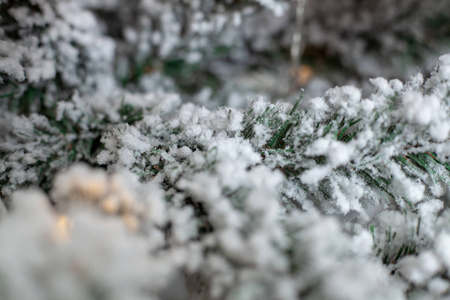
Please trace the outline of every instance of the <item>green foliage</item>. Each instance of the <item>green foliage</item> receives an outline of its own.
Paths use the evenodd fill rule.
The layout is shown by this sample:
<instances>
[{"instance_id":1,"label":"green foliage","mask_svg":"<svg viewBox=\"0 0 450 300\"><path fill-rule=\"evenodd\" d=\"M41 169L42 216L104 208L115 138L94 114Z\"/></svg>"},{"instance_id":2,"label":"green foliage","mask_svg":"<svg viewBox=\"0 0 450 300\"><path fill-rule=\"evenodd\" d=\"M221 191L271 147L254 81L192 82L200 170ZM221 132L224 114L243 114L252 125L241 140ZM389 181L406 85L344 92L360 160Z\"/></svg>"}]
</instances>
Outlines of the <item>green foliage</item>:
<instances>
[{"instance_id":1,"label":"green foliage","mask_svg":"<svg viewBox=\"0 0 450 300\"><path fill-rule=\"evenodd\" d=\"M127 103L125 103L125 99L123 96L121 103L121 105L118 111L120 115L123 122L130 124L134 123L138 121L142 120L144 111L143 112L143 108L136 108L131 105Z\"/></svg>"}]
</instances>

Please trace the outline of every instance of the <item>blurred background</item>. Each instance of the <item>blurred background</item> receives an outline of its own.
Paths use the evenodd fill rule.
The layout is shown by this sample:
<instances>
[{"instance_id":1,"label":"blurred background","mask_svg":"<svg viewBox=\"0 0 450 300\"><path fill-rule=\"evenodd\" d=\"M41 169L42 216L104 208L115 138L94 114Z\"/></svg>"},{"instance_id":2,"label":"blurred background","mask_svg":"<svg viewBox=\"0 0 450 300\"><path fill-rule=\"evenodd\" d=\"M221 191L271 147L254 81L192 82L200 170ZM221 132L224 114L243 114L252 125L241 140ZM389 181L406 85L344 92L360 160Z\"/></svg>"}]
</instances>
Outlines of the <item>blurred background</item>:
<instances>
[{"instance_id":1,"label":"blurred background","mask_svg":"<svg viewBox=\"0 0 450 300\"><path fill-rule=\"evenodd\" d=\"M416 72L430 73L438 56L450 50L450 0L235 0L94 0L36 1L24 0L20 1L4 1L0 6L0 38L28 48L30 53L24 63L41 72L39 79L28 81L25 85L12 79L1 87L3 94L16 97L10 103L37 103L30 98L44 94L48 103L68 98L71 91L88 94L97 93L109 94L115 89L139 92L169 91L181 94L184 100L211 107L226 105L241 108L247 105L247 97L260 94L273 101L281 99L290 101L298 96L300 88L305 88L306 96L317 96L330 87L351 84L361 87L364 93L370 90L368 79L374 77L398 78L404 80ZM54 68L53 72L42 71L41 59Z\"/></svg>"},{"instance_id":2,"label":"blurred background","mask_svg":"<svg viewBox=\"0 0 450 300\"><path fill-rule=\"evenodd\" d=\"M241 107L247 105L241 100L250 95L263 95L272 100L283 99L287 100L297 97L300 86L305 88L307 95L315 96L336 85L354 84L368 91L368 79L374 77L398 78L404 80L416 72L430 73L438 56L450 51L450 0L444 0L348 0L250 1L191 1L137 0L129 1L125 4L118 1L101 1L85 0L86 4L100 19L105 33L116 40L118 54L115 69L123 87L144 91L157 89L176 90L192 101L209 106L226 105ZM293 47L297 42L301 41L297 50L298 58L293 57ZM299 12L299 6L305 9Z\"/></svg>"}]
</instances>

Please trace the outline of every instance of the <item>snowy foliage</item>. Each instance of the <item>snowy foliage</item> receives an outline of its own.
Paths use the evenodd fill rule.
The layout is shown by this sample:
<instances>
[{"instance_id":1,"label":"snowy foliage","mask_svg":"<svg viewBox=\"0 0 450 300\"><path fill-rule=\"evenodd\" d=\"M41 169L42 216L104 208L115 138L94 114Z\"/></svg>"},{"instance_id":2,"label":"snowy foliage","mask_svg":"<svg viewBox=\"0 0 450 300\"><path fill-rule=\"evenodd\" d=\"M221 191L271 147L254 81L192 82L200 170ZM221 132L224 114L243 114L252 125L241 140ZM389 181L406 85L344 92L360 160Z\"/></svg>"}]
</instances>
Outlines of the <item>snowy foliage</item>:
<instances>
[{"instance_id":1,"label":"snowy foliage","mask_svg":"<svg viewBox=\"0 0 450 300\"><path fill-rule=\"evenodd\" d=\"M78 165L57 176L49 193L55 214L63 212L76 230L84 227L79 215L96 220L98 214L121 222L122 226L147 243L161 267L150 266L146 271L163 281L156 288L168 283L172 272L178 268L185 272L189 291L204 298L259 299L295 299L299 296L309 299L403 299L405 293L430 293L433 297L446 292L448 222L446 195L449 185L448 154L448 96L450 85L446 73L450 63L447 56L442 56L435 72L425 82L420 74L404 84L396 80L389 82L381 78L374 79L375 93L362 100L360 91L353 87L333 88L322 98L304 99L293 107L285 103L271 104L258 100L244 112L225 107L212 111L190 104L180 105L176 97L169 95L129 95L134 113L142 115L140 119L120 124L120 107L109 106L108 127L100 127L103 150L89 157L118 175L110 175ZM11 136L6 136L3 148L10 153L4 157L4 194L8 196L23 179L37 184L35 162L45 160L55 170L65 168L52 160L56 157L34 151L24 152L34 141L30 137L41 138L40 145L48 140L50 153L58 148L49 129L48 138L30 132L51 127L46 119L32 115L18 123L11 122ZM61 103L56 120L80 123L80 131L94 132L83 119L93 108L79 98ZM25 198L22 191L12 194L12 209L14 213L16 198ZM345 216L341 224L336 220L321 213ZM122 175L127 168L138 176ZM99 242L109 243L108 235L103 235ZM38 200L22 200L21 207ZM5 221L16 218L16 213L4 217ZM83 133L72 139L80 142ZM162 265L159 254L167 259ZM424 114L416 114L418 105ZM76 247L75 239L68 247ZM68 237L77 236L69 230Z\"/></svg>"},{"instance_id":2,"label":"snowy foliage","mask_svg":"<svg viewBox=\"0 0 450 300\"><path fill-rule=\"evenodd\" d=\"M153 186L138 186L148 197L137 196L129 177L116 175L109 178L101 171L93 172L84 166L75 166L66 174L60 174L56 181L58 187L52 190L52 200L60 204L64 201L68 205L63 209L54 210L43 193L35 190L17 192L12 196L14 205L11 213L1 220L0 235L3 247L0 256L1 265L0 272L2 280L0 295L2 299L94 299L147 299L158 292L164 285L176 266L176 259L171 257L177 254L161 253L156 250L163 239L163 234L151 225L161 223L159 214L163 201L157 188ZM115 217L109 208L104 209L109 198L118 200L123 217ZM137 225L148 232L152 242L149 247L149 239L142 235L130 234L130 230L135 230ZM129 214L139 215L142 220L142 224L132 220L134 216ZM84 208L78 207L78 202L86 202ZM104 213L95 206L102 206Z\"/></svg>"},{"instance_id":3,"label":"snowy foliage","mask_svg":"<svg viewBox=\"0 0 450 300\"><path fill-rule=\"evenodd\" d=\"M1 14L2 29L0 35L2 52L6 49L11 49L5 58L2 54L1 72L9 75L6 79L11 93L19 96L24 93L25 85L30 85L44 93L48 101L56 100L60 97L67 97L67 92L74 88L81 93L96 91L107 93L114 87L114 80L112 66L114 55L114 42L109 38L102 35L96 19L92 13L83 9L73 1L2 1ZM10 66L7 71L6 66Z\"/></svg>"},{"instance_id":4,"label":"snowy foliage","mask_svg":"<svg viewBox=\"0 0 450 300\"><path fill-rule=\"evenodd\" d=\"M271 103L257 97L245 111L225 106L209 109L186 101L172 80L160 72L138 74L136 62L145 68L147 59L162 65L175 58L199 65L223 43L240 50L252 32L258 32L247 46L253 49L235 60L241 61L261 50L274 31L258 31L258 14L270 13L287 16L295 1L257 0L250 1L115 0L51 1L37 0L0 1L0 85L2 102L0 108L0 300L32 299L164 299L164 288L171 288L173 276L184 274L185 289L191 299L447 299L450 295L450 81L450 54L441 56L431 76L417 74L405 82L377 77L370 80L374 92L366 96L355 86L332 87L320 97L301 97L293 104L283 102ZM317 43L329 43L343 55L349 51L332 37L322 38L317 34ZM409 0L396 9L391 8L385 18L398 19ZM370 62L370 55L360 58L357 47L348 62ZM367 31L375 28L370 17L366 18ZM212 93L205 90L197 96L209 99ZM314 4L308 9L320 15L321 9ZM341 27L354 21L349 15ZM316 22L337 22L338 17ZM280 18L277 26L292 20Z\"/></svg>"},{"instance_id":5,"label":"snowy foliage","mask_svg":"<svg viewBox=\"0 0 450 300\"><path fill-rule=\"evenodd\" d=\"M273 72L288 69L287 63L293 32L299 30L294 17L297 0L234 0L224 1L202 0L191 1L179 0L138 0L126 1L108 0L20 1L4 0L0 5L0 79L7 83L0 88L0 95L10 94L16 100L9 104L10 109L19 110L26 104L26 111L35 111L44 105L48 106L61 99L67 99L75 89L81 94L92 93L108 94L122 87L138 92L174 91L187 94L193 102L202 103L199 95L213 93L204 104L212 107L218 103L238 107L244 107L242 99L248 85L269 86L279 95L279 84L273 84L274 77L260 71L261 67L270 66ZM392 6L390 1L347 1L307 1L302 35L308 62L321 52L341 66L342 72L328 78L317 80L318 85L346 84L352 80L377 76L406 78L416 72L416 65L427 71L431 70L437 56L445 52L448 42L450 12L448 0L442 1L435 0L427 1L403 0ZM239 73L258 70L245 79ZM267 57L278 57L275 64ZM316 66L320 74L320 66Z\"/></svg>"}]
</instances>

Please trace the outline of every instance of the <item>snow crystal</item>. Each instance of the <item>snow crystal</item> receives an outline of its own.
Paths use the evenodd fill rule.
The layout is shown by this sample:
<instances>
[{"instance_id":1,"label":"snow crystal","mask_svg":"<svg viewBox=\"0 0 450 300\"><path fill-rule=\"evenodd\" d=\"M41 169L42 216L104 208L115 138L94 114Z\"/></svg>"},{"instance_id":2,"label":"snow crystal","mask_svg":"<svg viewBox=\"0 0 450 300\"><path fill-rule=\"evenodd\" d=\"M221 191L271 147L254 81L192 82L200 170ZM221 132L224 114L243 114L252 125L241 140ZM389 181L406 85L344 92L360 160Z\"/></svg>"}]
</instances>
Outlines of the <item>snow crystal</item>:
<instances>
[{"instance_id":1,"label":"snow crystal","mask_svg":"<svg viewBox=\"0 0 450 300\"><path fill-rule=\"evenodd\" d=\"M430 127L430 134L435 140L440 141L445 141L448 137L450 134L450 122L448 121L442 121L440 122L433 122Z\"/></svg>"},{"instance_id":2,"label":"snow crystal","mask_svg":"<svg viewBox=\"0 0 450 300\"><path fill-rule=\"evenodd\" d=\"M401 114L405 119L414 124L424 125L428 125L432 120L439 119L440 105L439 100L436 96L432 95L428 96L429 95L424 96L417 92L411 92L404 95L402 99L403 109Z\"/></svg>"},{"instance_id":3,"label":"snow crystal","mask_svg":"<svg viewBox=\"0 0 450 300\"><path fill-rule=\"evenodd\" d=\"M37 83L41 81L52 79L56 76L56 66L54 61L45 57L45 52L43 48L38 48L33 51L29 51L24 54L25 59L26 57L27 65L25 71L28 82L33 83Z\"/></svg>"},{"instance_id":4,"label":"snow crystal","mask_svg":"<svg viewBox=\"0 0 450 300\"><path fill-rule=\"evenodd\" d=\"M393 95L394 91L390 84L389 84L387 80L381 77L378 77L374 79L370 79L370 83L376 88L375 93L378 93L386 97L386 96L390 96Z\"/></svg>"},{"instance_id":5,"label":"snow crystal","mask_svg":"<svg viewBox=\"0 0 450 300\"><path fill-rule=\"evenodd\" d=\"M368 117L372 114L375 109L375 102L370 99L363 99L360 104L360 108L363 116Z\"/></svg>"},{"instance_id":6,"label":"snow crystal","mask_svg":"<svg viewBox=\"0 0 450 300\"><path fill-rule=\"evenodd\" d=\"M353 154L353 149L352 145L347 144L340 142L332 142L329 148L328 153L329 161L332 166L335 167L349 162Z\"/></svg>"},{"instance_id":7,"label":"snow crystal","mask_svg":"<svg viewBox=\"0 0 450 300\"><path fill-rule=\"evenodd\" d=\"M300 177L301 181L306 184L316 185L323 179L331 172L331 167L327 166L319 166L310 169L302 173Z\"/></svg>"},{"instance_id":8,"label":"snow crystal","mask_svg":"<svg viewBox=\"0 0 450 300\"><path fill-rule=\"evenodd\" d=\"M363 209L361 205L359 199L363 196L364 192L362 186L356 184L357 182L357 178L350 179L342 177L331 182L331 188L333 192L333 197L335 200L337 205L342 213L345 214L349 213L352 210L359 212L363 212Z\"/></svg>"},{"instance_id":9,"label":"snow crystal","mask_svg":"<svg viewBox=\"0 0 450 300\"><path fill-rule=\"evenodd\" d=\"M325 279L321 291L316 299L346 299L350 300L371 299L375 300L388 299L403 300L404 298L400 283L392 284L392 279L388 277L388 272L379 265L365 262L362 264L355 261L354 262L343 265L332 272ZM358 276L353 275L358 274Z\"/></svg>"},{"instance_id":10,"label":"snow crystal","mask_svg":"<svg viewBox=\"0 0 450 300\"><path fill-rule=\"evenodd\" d=\"M25 81L25 76L24 69L21 63L21 60L23 55L24 49L6 41L0 39L0 73L4 73L10 76L19 81Z\"/></svg>"},{"instance_id":11,"label":"snow crystal","mask_svg":"<svg viewBox=\"0 0 450 300\"><path fill-rule=\"evenodd\" d=\"M199 173L189 180L185 179L180 180L178 184L179 188L185 189L191 194L195 197L203 201L208 202L213 202L220 198L221 193L220 184L219 185L216 178L212 178L205 173Z\"/></svg>"},{"instance_id":12,"label":"snow crystal","mask_svg":"<svg viewBox=\"0 0 450 300\"><path fill-rule=\"evenodd\" d=\"M316 98L307 99L303 100L300 104L300 108L305 109L315 114L313 115L319 119L324 118L326 113L329 111L329 107L325 101L324 98L320 97L316 97Z\"/></svg>"},{"instance_id":13,"label":"snow crystal","mask_svg":"<svg viewBox=\"0 0 450 300\"><path fill-rule=\"evenodd\" d=\"M248 140L244 140L241 138L231 138L227 139L220 139L213 141L209 147L209 149L217 149L217 153L218 157L225 157L228 159L241 161L243 164L252 165L259 163L261 161L261 157L253 148Z\"/></svg>"},{"instance_id":14,"label":"snow crystal","mask_svg":"<svg viewBox=\"0 0 450 300\"><path fill-rule=\"evenodd\" d=\"M432 199L434 200L429 200L426 202L420 203L418 206L419 213L423 216L432 215L437 215L439 211L441 211L443 209L444 205L443 201L436 199Z\"/></svg>"},{"instance_id":15,"label":"snow crystal","mask_svg":"<svg viewBox=\"0 0 450 300\"><path fill-rule=\"evenodd\" d=\"M77 28L84 30L90 30L96 26L96 20L94 16L91 12L85 10L81 10L75 3L69 3L59 3L57 7L58 13L71 25Z\"/></svg>"},{"instance_id":16,"label":"snow crystal","mask_svg":"<svg viewBox=\"0 0 450 300\"><path fill-rule=\"evenodd\" d=\"M447 270L447 275L450 275L450 251L448 251L450 246L450 236L449 234L445 232L441 232L436 238L434 242L434 250L436 254L445 266Z\"/></svg>"},{"instance_id":17,"label":"snow crystal","mask_svg":"<svg viewBox=\"0 0 450 300\"><path fill-rule=\"evenodd\" d=\"M192 154L192 150L186 146L184 146L180 148L177 151L177 156L181 157L182 158L187 158Z\"/></svg>"},{"instance_id":18,"label":"snow crystal","mask_svg":"<svg viewBox=\"0 0 450 300\"><path fill-rule=\"evenodd\" d=\"M368 144L374 137L375 135L373 131L369 128L358 133L355 140L354 140L350 142L358 148L363 149L368 145Z\"/></svg>"},{"instance_id":19,"label":"snow crystal","mask_svg":"<svg viewBox=\"0 0 450 300\"><path fill-rule=\"evenodd\" d=\"M352 237L351 246L353 253L361 255L369 255L371 252L373 248L373 239L369 232L365 230L361 230L360 232Z\"/></svg>"},{"instance_id":20,"label":"snow crystal","mask_svg":"<svg viewBox=\"0 0 450 300\"><path fill-rule=\"evenodd\" d=\"M358 114L358 104L361 100L361 90L355 87L351 86L346 86L342 87L338 87L328 90L325 94L327 101L334 107L340 109L346 113L350 117L356 117Z\"/></svg>"},{"instance_id":21,"label":"snow crystal","mask_svg":"<svg viewBox=\"0 0 450 300\"><path fill-rule=\"evenodd\" d=\"M392 79L394 80L390 80L389 83L394 92L399 93L402 91L403 87L403 83L400 80L396 79Z\"/></svg>"},{"instance_id":22,"label":"snow crystal","mask_svg":"<svg viewBox=\"0 0 450 300\"><path fill-rule=\"evenodd\" d=\"M399 166L393 163L389 166L391 167L391 171L394 177L394 180L392 184L392 189L399 195L404 195L408 201L414 204L423 200L424 195L425 191L425 186L419 182L421 181L411 179L407 177L401 170Z\"/></svg>"},{"instance_id":23,"label":"snow crystal","mask_svg":"<svg viewBox=\"0 0 450 300\"><path fill-rule=\"evenodd\" d=\"M408 256L402 259L399 263L400 268L399 270L402 275L403 276L413 283L420 286L425 284L436 274L441 270L442 266L439 260L432 251L425 251L416 256Z\"/></svg>"},{"instance_id":24,"label":"snow crystal","mask_svg":"<svg viewBox=\"0 0 450 300\"><path fill-rule=\"evenodd\" d=\"M352 145L337 141L326 138L319 138L310 145L306 150L305 154L310 156L323 155L327 155L331 166L334 167L347 163L351 158L354 150Z\"/></svg>"},{"instance_id":25,"label":"snow crystal","mask_svg":"<svg viewBox=\"0 0 450 300\"><path fill-rule=\"evenodd\" d=\"M396 238L391 241L391 247L395 249L399 249L403 244L406 240L409 233L408 223L407 217L401 213L397 211L389 210L384 210L375 217L374 222L380 230L382 232L386 230L392 230L394 234L395 232Z\"/></svg>"},{"instance_id":26,"label":"snow crystal","mask_svg":"<svg viewBox=\"0 0 450 300\"><path fill-rule=\"evenodd\" d=\"M449 290L450 286L450 284L448 281L441 278L432 278L434 279L430 280L427 286L427 289L434 295L439 296L445 293Z\"/></svg>"},{"instance_id":27,"label":"snow crystal","mask_svg":"<svg viewBox=\"0 0 450 300\"><path fill-rule=\"evenodd\" d=\"M424 81L424 79L423 74L419 73L410 78L410 80L408 80L404 88L405 92L411 92L409 91L419 90L422 85L423 85Z\"/></svg>"},{"instance_id":28,"label":"snow crystal","mask_svg":"<svg viewBox=\"0 0 450 300\"><path fill-rule=\"evenodd\" d=\"M146 151L147 149L148 151L148 146L146 142L142 140L142 138L140 132L134 127L129 126L131 127L126 127L126 131L122 136L122 141L125 147L137 151L141 153Z\"/></svg>"}]
</instances>

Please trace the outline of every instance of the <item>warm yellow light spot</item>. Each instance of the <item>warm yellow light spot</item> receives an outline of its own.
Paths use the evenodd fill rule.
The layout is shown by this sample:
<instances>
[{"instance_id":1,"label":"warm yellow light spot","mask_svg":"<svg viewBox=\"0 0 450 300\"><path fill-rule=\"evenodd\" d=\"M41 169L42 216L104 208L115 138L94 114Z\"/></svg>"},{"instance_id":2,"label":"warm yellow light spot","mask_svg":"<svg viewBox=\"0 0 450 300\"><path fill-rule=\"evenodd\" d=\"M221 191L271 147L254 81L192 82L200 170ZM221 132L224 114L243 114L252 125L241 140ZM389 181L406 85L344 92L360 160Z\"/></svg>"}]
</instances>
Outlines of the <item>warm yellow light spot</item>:
<instances>
[{"instance_id":1,"label":"warm yellow light spot","mask_svg":"<svg viewBox=\"0 0 450 300\"><path fill-rule=\"evenodd\" d=\"M137 230L139 226L138 221L135 216L129 215L125 215L122 217L124 222L126 226L129 230L134 232L137 231Z\"/></svg>"},{"instance_id":2,"label":"warm yellow light spot","mask_svg":"<svg viewBox=\"0 0 450 300\"><path fill-rule=\"evenodd\" d=\"M309 66L305 65L301 65L298 69L294 70L292 74L296 81L300 86L304 86L306 84L310 81L314 74L314 70Z\"/></svg>"},{"instance_id":3,"label":"warm yellow light spot","mask_svg":"<svg viewBox=\"0 0 450 300\"><path fill-rule=\"evenodd\" d=\"M57 219L57 226L56 237L58 241L60 241L64 242L69 240L70 238L70 230L73 226L73 222L68 219L68 217L64 215L59 215Z\"/></svg>"},{"instance_id":4,"label":"warm yellow light spot","mask_svg":"<svg viewBox=\"0 0 450 300\"><path fill-rule=\"evenodd\" d=\"M108 213L109 214L116 214L119 210L120 206L118 198L115 196L111 195L101 201L101 206L104 212Z\"/></svg>"},{"instance_id":5,"label":"warm yellow light spot","mask_svg":"<svg viewBox=\"0 0 450 300\"><path fill-rule=\"evenodd\" d=\"M101 178L97 179L91 179L90 181L86 181L84 182L80 185L81 191L85 197L87 197L94 200L98 199L103 195L105 194L107 188L106 183L106 181L102 179L104 178Z\"/></svg>"},{"instance_id":6,"label":"warm yellow light spot","mask_svg":"<svg viewBox=\"0 0 450 300\"><path fill-rule=\"evenodd\" d=\"M133 198L127 191L123 190L119 193L121 208L125 213L129 213L134 211L134 209L135 203Z\"/></svg>"}]
</instances>

